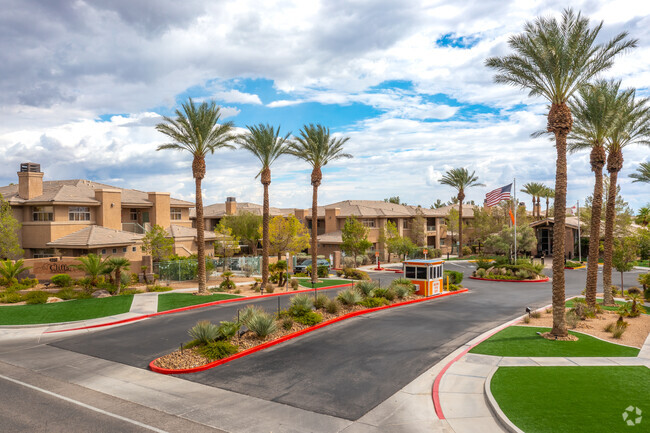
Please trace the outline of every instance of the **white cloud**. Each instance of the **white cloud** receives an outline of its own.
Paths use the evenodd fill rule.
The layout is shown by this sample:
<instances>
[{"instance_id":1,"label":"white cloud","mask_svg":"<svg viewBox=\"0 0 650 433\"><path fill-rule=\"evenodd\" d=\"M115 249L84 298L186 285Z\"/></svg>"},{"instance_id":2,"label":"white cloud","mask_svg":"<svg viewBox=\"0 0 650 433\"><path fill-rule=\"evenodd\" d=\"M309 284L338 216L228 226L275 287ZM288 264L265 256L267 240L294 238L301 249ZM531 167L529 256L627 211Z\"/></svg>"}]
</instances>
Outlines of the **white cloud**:
<instances>
[{"instance_id":1,"label":"white cloud","mask_svg":"<svg viewBox=\"0 0 650 433\"><path fill-rule=\"evenodd\" d=\"M262 103L258 95L254 94L246 93L238 91L238 90L233 89L228 91L222 91L214 93L212 96L218 100L221 100L227 103L237 103L246 104L261 105Z\"/></svg>"}]
</instances>

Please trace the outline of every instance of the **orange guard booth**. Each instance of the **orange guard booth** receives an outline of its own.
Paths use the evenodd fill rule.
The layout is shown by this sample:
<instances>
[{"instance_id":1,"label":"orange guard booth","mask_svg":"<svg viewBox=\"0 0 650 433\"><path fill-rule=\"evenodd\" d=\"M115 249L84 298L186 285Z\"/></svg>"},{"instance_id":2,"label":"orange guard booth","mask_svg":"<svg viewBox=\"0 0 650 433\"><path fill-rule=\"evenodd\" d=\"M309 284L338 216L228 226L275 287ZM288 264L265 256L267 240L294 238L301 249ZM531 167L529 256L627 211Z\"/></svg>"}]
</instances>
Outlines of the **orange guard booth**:
<instances>
[{"instance_id":1,"label":"orange guard booth","mask_svg":"<svg viewBox=\"0 0 650 433\"><path fill-rule=\"evenodd\" d=\"M441 293L443 289L443 261L438 259L431 259L427 260L417 259L403 262L403 269L405 278L409 279L416 285L418 294L425 296L430 296L436 294Z\"/></svg>"}]
</instances>

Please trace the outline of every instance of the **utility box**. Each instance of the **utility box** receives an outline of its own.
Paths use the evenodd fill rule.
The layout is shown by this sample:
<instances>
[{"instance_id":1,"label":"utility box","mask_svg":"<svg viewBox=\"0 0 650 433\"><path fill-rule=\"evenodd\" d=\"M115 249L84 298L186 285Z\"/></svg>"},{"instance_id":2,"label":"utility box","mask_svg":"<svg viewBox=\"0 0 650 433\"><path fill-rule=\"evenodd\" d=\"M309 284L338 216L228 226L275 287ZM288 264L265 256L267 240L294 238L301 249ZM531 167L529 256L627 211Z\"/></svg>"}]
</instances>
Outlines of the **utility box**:
<instances>
[{"instance_id":1,"label":"utility box","mask_svg":"<svg viewBox=\"0 0 650 433\"><path fill-rule=\"evenodd\" d=\"M441 293L443 289L443 261L439 259L421 260L423 259L416 259L403 262L404 277L412 281L415 285L417 289L416 293L425 296L430 296L436 294Z\"/></svg>"}]
</instances>

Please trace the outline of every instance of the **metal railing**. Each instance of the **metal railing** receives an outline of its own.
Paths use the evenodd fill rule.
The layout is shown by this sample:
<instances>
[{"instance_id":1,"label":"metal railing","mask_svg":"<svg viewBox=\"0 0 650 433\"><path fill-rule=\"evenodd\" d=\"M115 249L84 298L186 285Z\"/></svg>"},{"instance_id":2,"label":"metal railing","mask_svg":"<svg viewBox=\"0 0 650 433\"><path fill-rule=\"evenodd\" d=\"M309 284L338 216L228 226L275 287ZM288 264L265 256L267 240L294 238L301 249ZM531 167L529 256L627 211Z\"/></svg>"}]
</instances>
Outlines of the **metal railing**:
<instances>
[{"instance_id":1,"label":"metal railing","mask_svg":"<svg viewBox=\"0 0 650 433\"><path fill-rule=\"evenodd\" d=\"M434 225L432 226L427 226L427 231L430 232L436 232L436 226Z\"/></svg>"},{"instance_id":2,"label":"metal railing","mask_svg":"<svg viewBox=\"0 0 650 433\"><path fill-rule=\"evenodd\" d=\"M182 259L180 260L163 261L154 263L154 273L158 275L160 280L173 281L188 281L196 279L197 273L197 259ZM248 274L261 274L261 257L257 257L231 257L226 259L226 269L237 273ZM215 277L223 272L224 258L206 258L206 265L208 277Z\"/></svg>"},{"instance_id":3,"label":"metal railing","mask_svg":"<svg viewBox=\"0 0 650 433\"><path fill-rule=\"evenodd\" d=\"M123 231L140 234L144 234L145 232L145 228L141 225L137 223L132 222L130 223L122 223L122 231Z\"/></svg>"}]
</instances>

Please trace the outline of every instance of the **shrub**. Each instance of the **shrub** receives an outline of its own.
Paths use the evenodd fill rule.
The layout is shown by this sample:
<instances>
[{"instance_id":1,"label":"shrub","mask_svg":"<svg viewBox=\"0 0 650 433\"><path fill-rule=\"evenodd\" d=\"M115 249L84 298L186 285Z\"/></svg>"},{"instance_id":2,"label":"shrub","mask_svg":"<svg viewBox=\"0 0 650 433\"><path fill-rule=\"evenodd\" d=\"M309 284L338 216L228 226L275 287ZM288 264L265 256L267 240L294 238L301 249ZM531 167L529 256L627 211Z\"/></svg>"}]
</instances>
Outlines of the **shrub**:
<instances>
[{"instance_id":1,"label":"shrub","mask_svg":"<svg viewBox=\"0 0 650 433\"><path fill-rule=\"evenodd\" d=\"M486 274L486 269L480 268L478 268L475 272L475 276L481 278L485 278Z\"/></svg>"},{"instance_id":2,"label":"shrub","mask_svg":"<svg viewBox=\"0 0 650 433\"><path fill-rule=\"evenodd\" d=\"M121 272L120 277L121 288L124 289L131 285L132 283L132 281L131 276L127 273L122 273Z\"/></svg>"},{"instance_id":3,"label":"shrub","mask_svg":"<svg viewBox=\"0 0 650 433\"><path fill-rule=\"evenodd\" d=\"M525 324L529 324L531 320L532 319L528 316L524 316L523 321Z\"/></svg>"},{"instance_id":4,"label":"shrub","mask_svg":"<svg viewBox=\"0 0 650 433\"><path fill-rule=\"evenodd\" d=\"M444 280L446 283L446 277L449 276L449 280L450 284L453 284L460 285L463 279L463 273L457 271L445 270L443 274Z\"/></svg>"},{"instance_id":5,"label":"shrub","mask_svg":"<svg viewBox=\"0 0 650 433\"><path fill-rule=\"evenodd\" d=\"M627 290L627 294L630 295L639 294L639 296L642 292L640 288L636 287L632 287Z\"/></svg>"},{"instance_id":6,"label":"shrub","mask_svg":"<svg viewBox=\"0 0 650 433\"><path fill-rule=\"evenodd\" d=\"M28 292L25 296L25 300L27 304L43 304L47 303L47 298L48 300L49 295L47 292L41 291L30 291L32 292Z\"/></svg>"},{"instance_id":7,"label":"shrub","mask_svg":"<svg viewBox=\"0 0 650 433\"><path fill-rule=\"evenodd\" d=\"M349 268L344 268L343 271L345 278L351 279L362 280L370 280L370 279L369 275L365 272L357 269Z\"/></svg>"},{"instance_id":8,"label":"shrub","mask_svg":"<svg viewBox=\"0 0 650 433\"><path fill-rule=\"evenodd\" d=\"M276 322L272 316L262 311L258 313L253 315L247 320L246 324L247 328L255 334L260 338L264 338L271 334L277 330Z\"/></svg>"},{"instance_id":9,"label":"shrub","mask_svg":"<svg viewBox=\"0 0 650 433\"><path fill-rule=\"evenodd\" d=\"M344 276L344 272L342 270L338 269L334 272L336 272L337 277L342 277Z\"/></svg>"},{"instance_id":10,"label":"shrub","mask_svg":"<svg viewBox=\"0 0 650 433\"><path fill-rule=\"evenodd\" d=\"M406 278L401 277L395 279L391 282L390 287L394 287L398 285L403 285L408 286L414 289L416 287L415 286L411 280Z\"/></svg>"},{"instance_id":11,"label":"shrub","mask_svg":"<svg viewBox=\"0 0 650 433\"><path fill-rule=\"evenodd\" d=\"M285 317L282 321L282 326L284 330L291 330L293 326L293 319L290 317Z\"/></svg>"},{"instance_id":12,"label":"shrub","mask_svg":"<svg viewBox=\"0 0 650 433\"><path fill-rule=\"evenodd\" d=\"M376 283L371 281L361 281L357 283L356 283L354 287L355 287L357 291L366 297L371 296L371 292L372 292L378 287Z\"/></svg>"},{"instance_id":13,"label":"shrub","mask_svg":"<svg viewBox=\"0 0 650 433\"><path fill-rule=\"evenodd\" d=\"M476 265L477 269L484 269L486 270L493 266L493 264L492 260L485 258L479 257L476 261Z\"/></svg>"},{"instance_id":14,"label":"shrub","mask_svg":"<svg viewBox=\"0 0 650 433\"><path fill-rule=\"evenodd\" d=\"M362 297L358 291L351 289L350 289L339 292L337 299L343 304L348 306L352 306L357 304L362 301Z\"/></svg>"},{"instance_id":15,"label":"shrub","mask_svg":"<svg viewBox=\"0 0 650 433\"><path fill-rule=\"evenodd\" d=\"M314 308L319 309L323 309L329 300L328 296L324 294L318 294L314 300L313 303Z\"/></svg>"},{"instance_id":16,"label":"shrub","mask_svg":"<svg viewBox=\"0 0 650 433\"><path fill-rule=\"evenodd\" d=\"M618 339L620 339L625 331L627 327L627 326L619 326L617 322L617 324L612 331L612 334L613 338ZM627 325L627 323L623 322L621 322L626 324L624 325Z\"/></svg>"},{"instance_id":17,"label":"shrub","mask_svg":"<svg viewBox=\"0 0 650 433\"><path fill-rule=\"evenodd\" d=\"M239 318L239 322L250 329L249 325L249 321L254 317L260 314L262 314L265 312L259 306L250 305L243 309L240 313Z\"/></svg>"},{"instance_id":18,"label":"shrub","mask_svg":"<svg viewBox=\"0 0 650 433\"><path fill-rule=\"evenodd\" d=\"M232 290L236 288L236 284L231 280L229 279L225 279L220 283L219 288L226 291Z\"/></svg>"},{"instance_id":19,"label":"shrub","mask_svg":"<svg viewBox=\"0 0 650 433\"><path fill-rule=\"evenodd\" d=\"M565 266L565 267L570 268L576 268L582 266L582 263L578 262L570 261L566 261Z\"/></svg>"},{"instance_id":20,"label":"shrub","mask_svg":"<svg viewBox=\"0 0 650 433\"><path fill-rule=\"evenodd\" d=\"M298 280L294 278L290 280L290 285L293 290L298 290L298 289L300 285L299 280Z\"/></svg>"},{"instance_id":21,"label":"shrub","mask_svg":"<svg viewBox=\"0 0 650 433\"><path fill-rule=\"evenodd\" d=\"M294 276L297 277L303 278L308 277L309 277L309 275L303 272L298 272L300 273L295 273Z\"/></svg>"},{"instance_id":22,"label":"shrub","mask_svg":"<svg viewBox=\"0 0 650 433\"><path fill-rule=\"evenodd\" d=\"M396 296L400 299L404 298L408 296L414 292L414 288L411 286L404 285L400 284L401 285L396 285L392 287L392 290L394 290Z\"/></svg>"},{"instance_id":23,"label":"shrub","mask_svg":"<svg viewBox=\"0 0 650 433\"><path fill-rule=\"evenodd\" d=\"M440 249L433 249L429 250L429 257L434 258L438 258L442 256L442 250Z\"/></svg>"},{"instance_id":24,"label":"shrub","mask_svg":"<svg viewBox=\"0 0 650 433\"><path fill-rule=\"evenodd\" d=\"M56 285L56 286L64 288L72 286L73 282L73 279L67 274L58 274L53 276L52 276L51 280L52 284Z\"/></svg>"},{"instance_id":25,"label":"shrub","mask_svg":"<svg viewBox=\"0 0 650 433\"><path fill-rule=\"evenodd\" d=\"M153 286L147 286L147 291L150 292L165 292L173 290L173 288L172 287L156 285L151 285Z\"/></svg>"},{"instance_id":26,"label":"shrub","mask_svg":"<svg viewBox=\"0 0 650 433\"><path fill-rule=\"evenodd\" d=\"M234 345L229 342L225 341L213 341L203 346L198 348L197 351L206 358L210 360L216 360L225 358L234 354L238 352L238 346Z\"/></svg>"},{"instance_id":27,"label":"shrub","mask_svg":"<svg viewBox=\"0 0 650 433\"><path fill-rule=\"evenodd\" d=\"M321 278L325 278L329 276L329 267L325 265L319 265L317 268L317 277ZM306 266L305 271L307 275L311 275L311 266Z\"/></svg>"},{"instance_id":28,"label":"shrub","mask_svg":"<svg viewBox=\"0 0 650 433\"><path fill-rule=\"evenodd\" d=\"M188 333L193 339L197 341L201 344L207 344L216 340L220 335L219 331L219 327L215 325L208 321L199 321L196 325L189 330Z\"/></svg>"},{"instance_id":29,"label":"shrub","mask_svg":"<svg viewBox=\"0 0 650 433\"><path fill-rule=\"evenodd\" d=\"M67 300L76 299L78 295L78 293L71 288L68 288L70 287L59 290L55 295L55 296L63 300Z\"/></svg>"},{"instance_id":30,"label":"shrub","mask_svg":"<svg viewBox=\"0 0 650 433\"><path fill-rule=\"evenodd\" d=\"M304 315L311 311L314 305L314 303L311 296L307 294L299 294L292 297L290 301L290 306L288 310L289 313L292 317L296 317Z\"/></svg>"},{"instance_id":31,"label":"shrub","mask_svg":"<svg viewBox=\"0 0 650 433\"><path fill-rule=\"evenodd\" d=\"M330 299L332 300L328 300L327 304L325 305L325 309L328 313L332 314L336 314L338 313L340 309L340 305L338 301L334 299Z\"/></svg>"},{"instance_id":32,"label":"shrub","mask_svg":"<svg viewBox=\"0 0 650 433\"><path fill-rule=\"evenodd\" d=\"M461 287L455 284L449 284L449 291L456 291L460 289Z\"/></svg>"},{"instance_id":33,"label":"shrub","mask_svg":"<svg viewBox=\"0 0 650 433\"><path fill-rule=\"evenodd\" d=\"M614 331L615 327L615 322L613 322L608 324L604 327L604 331L606 332L610 332L610 333Z\"/></svg>"},{"instance_id":34,"label":"shrub","mask_svg":"<svg viewBox=\"0 0 650 433\"><path fill-rule=\"evenodd\" d=\"M541 318L541 312L537 311L534 311L530 313L530 317L533 318L537 319Z\"/></svg>"},{"instance_id":35,"label":"shrub","mask_svg":"<svg viewBox=\"0 0 650 433\"><path fill-rule=\"evenodd\" d=\"M21 302L25 299L24 298L21 294L14 291L8 291L0 295L0 302L5 303L16 303Z\"/></svg>"},{"instance_id":36,"label":"shrub","mask_svg":"<svg viewBox=\"0 0 650 433\"><path fill-rule=\"evenodd\" d=\"M217 329L218 335L217 339L225 340L229 340L233 338L241 328L241 323L237 322L221 321Z\"/></svg>"},{"instance_id":37,"label":"shrub","mask_svg":"<svg viewBox=\"0 0 650 433\"><path fill-rule=\"evenodd\" d=\"M32 288L39 284L39 280L35 278L24 278L20 280L21 285L25 286L28 288Z\"/></svg>"},{"instance_id":38,"label":"shrub","mask_svg":"<svg viewBox=\"0 0 650 433\"><path fill-rule=\"evenodd\" d=\"M359 304L367 308L374 308L382 306L387 305L390 303L386 298L380 297L373 297L371 298L367 298L360 302Z\"/></svg>"},{"instance_id":39,"label":"shrub","mask_svg":"<svg viewBox=\"0 0 650 433\"><path fill-rule=\"evenodd\" d=\"M245 276L248 277L249 277L253 274L254 270L254 269L251 265L247 264L246 264L242 266L242 271L243 271Z\"/></svg>"},{"instance_id":40,"label":"shrub","mask_svg":"<svg viewBox=\"0 0 650 433\"><path fill-rule=\"evenodd\" d=\"M566 314L566 319L567 325L573 329L575 329L577 325L580 320L580 317L573 311L568 311Z\"/></svg>"},{"instance_id":41,"label":"shrub","mask_svg":"<svg viewBox=\"0 0 650 433\"><path fill-rule=\"evenodd\" d=\"M467 256L472 254L472 250L471 247L467 246L464 246L462 249L462 251L463 255Z\"/></svg>"},{"instance_id":42,"label":"shrub","mask_svg":"<svg viewBox=\"0 0 650 433\"><path fill-rule=\"evenodd\" d=\"M309 326L312 326L322 321L322 315L318 313L311 311L303 315L295 317L294 320L299 323Z\"/></svg>"},{"instance_id":43,"label":"shrub","mask_svg":"<svg viewBox=\"0 0 650 433\"><path fill-rule=\"evenodd\" d=\"M137 289L128 289L126 290L122 290L119 295L119 296L136 295L134 294L144 293L144 291Z\"/></svg>"},{"instance_id":44,"label":"shrub","mask_svg":"<svg viewBox=\"0 0 650 433\"><path fill-rule=\"evenodd\" d=\"M394 300L396 296L395 291L390 288L383 288L377 287L372 291L372 295L371 296L375 298L384 298L390 301Z\"/></svg>"},{"instance_id":45,"label":"shrub","mask_svg":"<svg viewBox=\"0 0 650 433\"><path fill-rule=\"evenodd\" d=\"M266 286L265 291L267 293L272 293L276 290L275 289L272 284L270 284Z\"/></svg>"}]
</instances>

